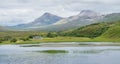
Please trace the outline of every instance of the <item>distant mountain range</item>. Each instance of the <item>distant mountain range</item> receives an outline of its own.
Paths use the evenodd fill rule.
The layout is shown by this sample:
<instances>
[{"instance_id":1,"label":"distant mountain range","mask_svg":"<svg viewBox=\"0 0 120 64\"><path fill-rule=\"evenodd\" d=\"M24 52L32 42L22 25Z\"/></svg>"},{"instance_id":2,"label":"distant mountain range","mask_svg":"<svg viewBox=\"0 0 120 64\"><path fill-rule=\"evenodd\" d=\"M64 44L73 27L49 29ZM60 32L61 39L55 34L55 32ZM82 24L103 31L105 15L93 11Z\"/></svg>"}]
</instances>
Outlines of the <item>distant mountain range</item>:
<instances>
[{"instance_id":1,"label":"distant mountain range","mask_svg":"<svg viewBox=\"0 0 120 64\"><path fill-rule=\"evenodd\" d=\"M76 28L87 25L94 23L98 22L96 21L101 19L105 16L103 15L102 15L96 12L88 10L84 10L82 11L77 15L66 18L59 21L53 24L48 27L43 28L51 31L58 30L58 31L61 30L72 29Z\"/></svg>"},{"instance_id":2,"label":"distant mountain range","mask_svg":"<svg viewBox=\"0 0 120 64\"><path fill-rule=\"evenodd\" d=\"M0 33L2 31L6 31L11 30L5 27L1 26L0 26Z\"/></svg>"},{"instance_id":3,"label":"distant mountain range","mask_svg":"<svg viewBox=\"0 0 120 64\"><path fill-rule=\"evenodd\" d=\"M21 24L14 26L11 27L14 28L18 29L19 27L19 29L28 28L35 28L44 26L52 24L64 18L48 13L44 13L42 16L36 19L32 22L25 24Z\"/></svg>"},{"instance_id":4,"label":"distant mountain range","mask_svg":"<svg viewBox=\"0 0 120 64\"><path fill-rule=\"evenodd\" d=\"M17 29L22 30L33 30L48 31L58 31L72 29L78 28L84 26L95 23L102 22L110 22L120 20L120 13L116 13L108 14L104 15L90 10L82 10L78 15L72 16L65 18L60 17L56 15L49 13L44 13L43 15L36 19L32 22L25 24L21 24L14 26L10 26L7 28L11 28L17 30Z\"/></svg>"}]
</instances>

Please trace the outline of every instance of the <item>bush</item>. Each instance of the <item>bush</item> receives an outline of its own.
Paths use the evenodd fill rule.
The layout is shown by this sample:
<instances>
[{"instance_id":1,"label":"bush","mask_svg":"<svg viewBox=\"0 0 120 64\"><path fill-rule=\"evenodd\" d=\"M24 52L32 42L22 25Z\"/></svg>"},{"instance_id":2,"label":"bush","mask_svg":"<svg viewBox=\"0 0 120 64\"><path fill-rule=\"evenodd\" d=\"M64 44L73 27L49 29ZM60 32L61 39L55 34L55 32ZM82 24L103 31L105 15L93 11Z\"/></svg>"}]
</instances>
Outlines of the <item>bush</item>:
<instances>
[{"instance_id":1,"label":"bush","mask_svg":"<svg viewBox=\"0 0 120 64\"><path fill-rule=\"evenodd\" d=\"M20 40L27 41L30 39L28 38L20 38Z\"/></svg>"},{"instance_id":2,"label":"bush","mask_svg":"<svg viewBox=\"0 0 120 64\"><path fill-rule=\"evenodd\" d=\"M0 40L0 43L2 43L2 40Z\"/></svg>"},{"instance_id":3,"label":"bush","mask_svg":"<svg viewBox=\"0 0 120 64\"><path fill-rule=\"evenodd\" d=\"M27 37L31 39L36 35L31 35L29 36Z\"/></svg>"},{"instance_id":4,"label":"bush","mask_svg":"<svg viewBox=\"0 0 120 64\"><path fill-rule=\"evenodd\" d=\"M11 42L16 42L18 40L14 38L9 41Z\"/></svg>"},{"instance_id":5,"label":"bush","mask_svg":"<svg viewBox=\"0 0 120 64\"><path fill-rule=\"evenodd\" d=\"M52 37L57 37L57 34L49 32L47 35L47 37L54 38Z\"/></svg>"},{"instance_id":6,"label":"bush","mask_svg":"<svg viewBox=\"0 0 120 64\"><path fill-rule=\"evenodd\" d=\"M3 41L7 41L11 39L13 37L9 36L5 36L3 39L5 40Z\"/></svg>"},{"instance_id":7,"label":"bush","mask_svg":"<svg viewBox=\"0 0 120 64\"><path fill-rule=\"evenodd\" d=\"M28 35L28 40L30 38L31 39L35 37L36 36L40 36L40 35L30 35L29 37ZM41 35L41 37L42 36L44 35Z\"/></svg>"}]
</instances>

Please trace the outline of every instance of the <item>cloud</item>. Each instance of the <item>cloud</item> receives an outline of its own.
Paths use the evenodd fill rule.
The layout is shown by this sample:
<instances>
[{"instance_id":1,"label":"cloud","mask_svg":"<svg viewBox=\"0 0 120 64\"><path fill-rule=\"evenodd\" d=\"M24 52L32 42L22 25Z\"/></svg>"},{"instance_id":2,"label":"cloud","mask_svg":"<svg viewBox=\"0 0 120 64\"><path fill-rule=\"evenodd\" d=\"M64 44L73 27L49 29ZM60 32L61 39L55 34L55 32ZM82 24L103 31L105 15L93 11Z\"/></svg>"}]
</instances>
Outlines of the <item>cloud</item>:
<instances>
[{"instance_id":1,"label":"cloud","mask_svg":"<svg viewBox=\"0 0 120 64\"><path fill-rule=\"evenodd\" d=\"M0 19L1 25L14 25L22 23L26 23L31 22L36 18L37 18L43 14L43 13L48 12L64 17L68 17L69 16L78 14L81 10L88 9L96 11L103 13L109 13L120 12L119 9L120 11L120 0L63 0L65 1L57 0L0 0Z\"/></svg>"}]
</instances>

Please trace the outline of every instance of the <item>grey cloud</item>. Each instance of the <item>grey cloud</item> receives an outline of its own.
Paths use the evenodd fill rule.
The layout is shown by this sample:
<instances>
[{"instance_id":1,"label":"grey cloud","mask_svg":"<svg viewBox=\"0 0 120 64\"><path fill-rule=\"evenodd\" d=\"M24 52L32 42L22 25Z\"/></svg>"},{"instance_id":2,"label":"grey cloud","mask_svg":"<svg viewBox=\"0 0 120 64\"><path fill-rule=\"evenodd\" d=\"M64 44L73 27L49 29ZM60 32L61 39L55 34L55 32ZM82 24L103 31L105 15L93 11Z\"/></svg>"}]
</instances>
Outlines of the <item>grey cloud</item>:
<instances>
[{"instance_id":1,"label":"grey cloud","mask_svg":"<svg viewBox=\"0 0 120 64\"><path fill-rule=\"evenodd\" d=\"M88 9L96 11L103 13L107 13L109 12L111 13L116 12L120 12L119 9L120 11L120 0L63 0L65 1L61 0L0 0L0 22L1 22L5 25L13 25L21 23L25 23L30 22L36 18L42 15L43 13L48 12L61 16L65 17L77 14L78 13L82 10L84 9ZM4 23L6 22L7 24Z\"/></svg>"}]
</instances>

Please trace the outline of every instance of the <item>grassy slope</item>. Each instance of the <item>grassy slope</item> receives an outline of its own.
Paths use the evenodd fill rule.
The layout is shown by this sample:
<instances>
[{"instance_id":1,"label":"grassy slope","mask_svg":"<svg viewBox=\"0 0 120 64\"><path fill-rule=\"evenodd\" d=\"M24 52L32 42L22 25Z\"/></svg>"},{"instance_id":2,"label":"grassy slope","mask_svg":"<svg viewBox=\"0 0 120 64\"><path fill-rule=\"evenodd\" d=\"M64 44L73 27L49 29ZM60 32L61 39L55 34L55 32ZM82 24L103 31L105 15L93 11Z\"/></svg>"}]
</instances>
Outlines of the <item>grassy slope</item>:
<instances>
[{"instance_id":1,"label":"grassy slope","mask_svg":"<svg viewBox=\"0 0 120 64\"><path fill-rule=\"evenodd\" d=\"M65 37L66 36L62 37L49 38L45 38L42 40L32 40L34 43L34 41L39 42L120 42L120 21L117 22L103 23L89 25L85 27L82 27L82 30L80 27L78 32L78 30L75 30L75 33L80 33L81 35L81 33L85 35L86 36L90 36L91 35L96 37L96 34L99 34L97 35L98 37L93 39L86 37L75 37L73 36L69 37L71 36Z\"/></svg>"},{"instance_id":2,"label":"grassy slope","mask_svg":"<svg viewBox=\"0 0 120 64\"><path fill-rule=\"evenodd\" d=\"M114 41L120 41L120 22L118 22L116 23L110 27L107 31L100 36L101 37L96 38L96 40L101 40Z\"/></svg>"},{"instance_id":3,"label":"grassy slope","mask_svg":"<svg viewBox=\"0 0 120 64\"><path fill-rule=\"evenodd\" d=\"M116 38L114 39L119 38L120 38L120 22L118 23L114 24L116 25L111 26L111 28L109 28L104 34L103 33L101 37L106 38Z\"/></svg>"},{"instance_id":4,"label":"grassy slope","mask_svg":"<svg viewBox=\"0 0 120 64\"><path fill-rule=\"evenodd\" d=\"M76 36L89 37L96 37L100 35L104 32L110 27L108 25L110 24L105 23L102 23L98 24L94 24L83 27L78 29L72 32L78 35Z\"/></svg>"},{"instance_id":5,"label":"grassy slope","mask_svg":"<svg viewBox=\"0 0 120 64\"><path fill-rule=\"evenodd\" d=\"M120 21L116 21L118 22L114 22L102 23L98 23L89 25L75 30L69 31L64 32L68 35L75 36L75 35L81 37L88 37L93 38L95 39L85 40L88 41L100 41L105 42L103 41L108 42L120 42Z\"/></svg>"},{"instance_id":6,"label":"grassy slope","mask_svg":"<svg viewBox=\"0 0 120 64\"><path fill-rule=\"evenodd\" d=\"M28 37L30 35L46 35L46 32L34 31L3 31L1 32L0 33L0 38L2 38L6 36L10 36L15 38L24 37Z\"/></svg>"}]
</instances>

